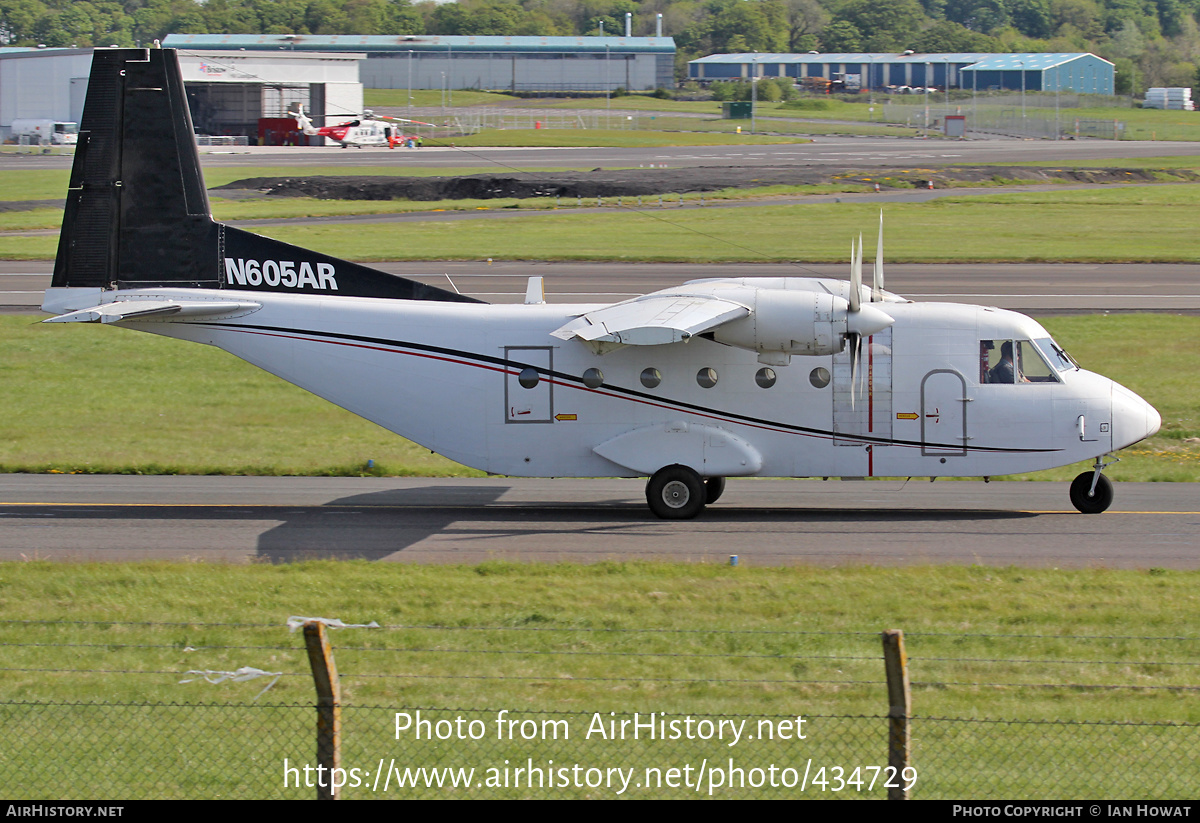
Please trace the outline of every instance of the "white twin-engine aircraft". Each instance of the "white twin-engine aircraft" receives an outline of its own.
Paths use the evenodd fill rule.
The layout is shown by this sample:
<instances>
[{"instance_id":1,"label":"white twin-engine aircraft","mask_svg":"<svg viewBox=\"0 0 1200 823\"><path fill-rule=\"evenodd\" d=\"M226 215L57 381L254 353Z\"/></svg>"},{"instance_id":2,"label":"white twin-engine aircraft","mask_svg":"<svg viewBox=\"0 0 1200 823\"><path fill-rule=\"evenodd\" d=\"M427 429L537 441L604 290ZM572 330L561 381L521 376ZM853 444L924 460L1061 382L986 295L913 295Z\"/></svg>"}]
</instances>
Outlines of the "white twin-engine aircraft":
<instances>
[{"instance_id":1,"label":"white twin-engine aircraft","mask_svg":"<svg viewBox=\"0 0 1200 823\"><path fill-rule=\"evenodd\" d=\"M692 518L720 496L727 476L987 476L1039 470L1094 458L1094 467L1072 483L1071 500L1082 512L1102 512L1113 499L1104 456L1156 433L1161 417L1146 401L1108 379L1079 367L1036 321L1014 312L978 306L911 302L884 290L878 262L874 288L861 285L861 239L852 255L852 281L791 277L701 280L611 305L549 305L542 300L540 278L532 278L524 305L493 305L215 223L210 214L177 63L172 50L96 50L53 281L42 305L55 322L104 322L214 345L460 463L505 476L646 476L650 510L666 519Z\"/></svg>"}]
</instances>

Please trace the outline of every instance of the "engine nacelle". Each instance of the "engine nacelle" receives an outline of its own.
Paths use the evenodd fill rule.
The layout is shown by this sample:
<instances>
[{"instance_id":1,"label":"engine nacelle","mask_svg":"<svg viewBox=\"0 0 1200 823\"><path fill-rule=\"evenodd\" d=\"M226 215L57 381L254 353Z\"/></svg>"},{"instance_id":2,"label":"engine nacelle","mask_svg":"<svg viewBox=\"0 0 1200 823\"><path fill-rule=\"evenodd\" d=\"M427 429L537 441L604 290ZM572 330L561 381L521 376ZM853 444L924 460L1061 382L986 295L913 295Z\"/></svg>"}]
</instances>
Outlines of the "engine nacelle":
<instances>
[{"instance_id":1,"label":"engine nacelle","mask_svg":"<svg viewBox=\"0 0 1200 823\"><path fill-rule=\"evenodd\" d=\"M750 303L752 310L747 317L721 325L713 331L713 339L721 343L757 352L765 362L782 363L791 355L833 355L845 349L847 333L870 335L890 326L894 321L889 315L870 305L862 305L858 311L851 313L847 300L825 292L778 289L753 289L753 295L738 295L738 299Z\"/></svg>"}]
</instances>

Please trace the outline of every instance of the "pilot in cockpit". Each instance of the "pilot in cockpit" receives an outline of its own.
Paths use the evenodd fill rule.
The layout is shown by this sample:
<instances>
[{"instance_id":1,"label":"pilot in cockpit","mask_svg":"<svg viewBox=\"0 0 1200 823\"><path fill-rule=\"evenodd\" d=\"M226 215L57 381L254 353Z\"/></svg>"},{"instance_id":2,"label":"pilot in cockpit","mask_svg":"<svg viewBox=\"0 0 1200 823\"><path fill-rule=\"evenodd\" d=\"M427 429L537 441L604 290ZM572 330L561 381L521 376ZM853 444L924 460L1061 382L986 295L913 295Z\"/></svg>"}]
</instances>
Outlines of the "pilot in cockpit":
<instances>
[{"instance_id":1,"label":"pilot in cockpit","mask_svg":"<svg viewBox=\"0 0 1200 823\"><path fill-rule=\"evenodd\" d=\"M1010 340L1002 342L1000 359L987 373L987 382L991 384L1012 384L1016 382L1029 382L1021 372L1021 368L1014 363L1014 355L1013 344Z\"/></svg>"}]
</instances>

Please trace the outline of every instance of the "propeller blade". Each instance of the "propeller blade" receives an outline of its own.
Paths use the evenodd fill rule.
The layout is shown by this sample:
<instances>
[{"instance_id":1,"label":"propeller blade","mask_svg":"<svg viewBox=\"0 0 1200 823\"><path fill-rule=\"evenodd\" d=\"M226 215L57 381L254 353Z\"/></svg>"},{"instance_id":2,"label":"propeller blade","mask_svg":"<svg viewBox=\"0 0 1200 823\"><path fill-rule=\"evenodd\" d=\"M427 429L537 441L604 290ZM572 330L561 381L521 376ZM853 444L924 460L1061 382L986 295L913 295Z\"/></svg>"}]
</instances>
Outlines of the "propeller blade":
<instances>
[{"instance_id":1,"label":"propeller blade","mask_svg":"<svg viewBox=\"0 0 1200 823\"><path fill-rule=\"evenodd\" d=\"M861 353L861 347L862 335L852 332L847 335L847 337L850 359L850 374L851 378L850 387L851 410L855 410L859 384L859 365Z\"/></svg>"},{"instance_id":2,"label":"propeller blade","mask_svg":"<svg viewBox=\"0 0 1200 823\"><path fill-rule=\"evenodd\" d=\"M883 250L883 213L881 209L880 216L880 221L877 246L877 251L873 275L872 303L883 299L882 293L884 289Z\"/></svg>"},{"instance_id":3,"label":"propeller blade","mask_svg":"<svg viewBox=\"0 0 1200 823\"><path fill-rule=\"evenodd\" d=\"M852 240L851 279L851 284L849 298L849 311L853 313L859 311L861 302L861 285L862 279L861 256L861 234L857 246Z\"/></svg>"}]
</instances>

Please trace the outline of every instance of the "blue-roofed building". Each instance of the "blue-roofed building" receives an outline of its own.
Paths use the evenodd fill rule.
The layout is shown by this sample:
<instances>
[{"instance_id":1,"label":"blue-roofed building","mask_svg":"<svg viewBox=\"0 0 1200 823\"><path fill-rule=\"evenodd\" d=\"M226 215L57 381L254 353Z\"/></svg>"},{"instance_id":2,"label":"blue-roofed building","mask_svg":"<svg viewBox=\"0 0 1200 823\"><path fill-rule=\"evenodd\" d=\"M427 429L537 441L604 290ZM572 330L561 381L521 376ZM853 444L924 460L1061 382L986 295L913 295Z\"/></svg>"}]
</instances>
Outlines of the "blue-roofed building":
<instances>
[{"instance_id":1,"label":"blue-roofed building","mask_svg":"<svg viewBox=\"0 0 1200 823\"><path fill-rule=\"evenodd\" d=\"M1069 91L1077 93L1111 95L1115 93L1115 68L1112 63L1089 53L1019 53L992 55L963 70L964 87L981 91L995 89L1037 91Z\"/></svg>"},{"instance_id":2,"label":"blue-roofed building","mask_svg":"<svg viewBox=\"0 0 1200 823\"><path fill-rule=\"evenodd\" d=\"M324 53L351 52L367 55L360 67L360 79L367 88L462 89L525 91L595 91L616 89L643 90L673 86L675 44L671 37L594 37L378 35L338 35L334 36L279 34L243 35L205 34L169 34L163 46L182 49L246 51L315 51Z\"/></svg>"},{"instance_id":3,"label":"blue-roofed building","mask_svg":"<svg viewBox=\"0 0 1200 823\"><path fill-rule=\"evenodd\" d=\"M785 54L744 53L712 55L688 62L688 79L705 82L763 77L788 77L798 82L806 77L836 80L851 76L858 77L862 89L883 89L888 87L1006 89L1031 91L1071 90L1079 93L1113 94L1115 71L1112 63L1088 53L1021 54L965 53L832 53Z\"/></svg>"}]
</instances>

